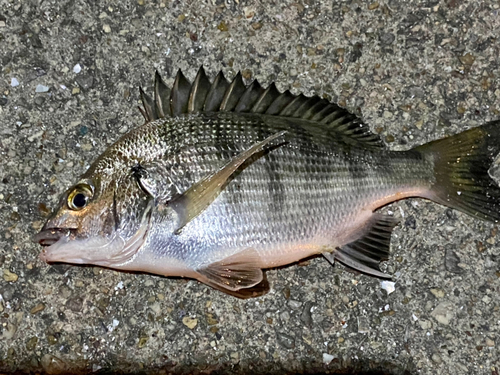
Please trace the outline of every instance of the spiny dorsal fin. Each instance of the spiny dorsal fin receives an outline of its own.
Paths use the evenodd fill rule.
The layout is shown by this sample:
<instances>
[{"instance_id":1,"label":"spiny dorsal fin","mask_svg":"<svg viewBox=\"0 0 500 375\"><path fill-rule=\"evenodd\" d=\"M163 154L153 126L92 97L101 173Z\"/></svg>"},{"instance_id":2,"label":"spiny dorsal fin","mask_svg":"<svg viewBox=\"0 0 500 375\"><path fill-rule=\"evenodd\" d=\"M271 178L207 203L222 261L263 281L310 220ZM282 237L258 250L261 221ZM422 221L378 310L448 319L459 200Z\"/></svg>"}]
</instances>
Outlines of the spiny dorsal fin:
<instances>
[{"instance_id":1,"label":"spiny dorsal fin","mask_svg":"<svg viewBox=\"0 0 500 375\"><path fill-rule=\"evenodd\" d=\"M165 84L158 73L155 74L155 95L153 100L141 90L141 98L144 108L140 110L147 122L168 116L177 116L184 113L225 111L258 113L269 115L292 118L298 118L321 123L332 130L341 134L354 143L362 142L365 146L383 149L384 145L379 136L372 133L367 125L362 122L358 117L337 105L317 96L309 97L302 94L294 95L288 90L280 94L274 83L264 89L256 79L247 86L243 81L241 73L237 74L230 84L220 71L212 84L201 66L193 83L189 82L179 69L171 91Z\"/></svg>"}]
</instances>

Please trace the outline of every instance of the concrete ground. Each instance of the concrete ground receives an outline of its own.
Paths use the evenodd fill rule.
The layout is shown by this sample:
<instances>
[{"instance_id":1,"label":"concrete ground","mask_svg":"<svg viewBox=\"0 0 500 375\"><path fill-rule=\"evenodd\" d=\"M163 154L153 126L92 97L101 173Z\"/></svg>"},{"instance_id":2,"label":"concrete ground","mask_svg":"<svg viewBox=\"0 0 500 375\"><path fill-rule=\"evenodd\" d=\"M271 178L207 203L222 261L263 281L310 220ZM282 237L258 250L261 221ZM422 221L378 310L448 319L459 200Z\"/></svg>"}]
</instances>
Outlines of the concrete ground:
<instances>
[{"instance_id":1,"label":"concrete ground","mask_svg":"<svg viewBox=\"0 0 500 375\"><path fill-rule=\"evenodd\" d=\"M191 80L202 63L212 78L221 68L230 78L240 69L246 79L258 78L261 83L277 82L279 89L328 96L362 117L393 151L405 149L500 117L499 55L500 7L495 0L347 1L184 1L0 0L0 360L0 373L22 372L69 373L241 373L498 374L500 370L500 248L496 226L420 199L405 200L382 210L402 219L392 238L391 259L383 268L395 276L394 290L367 276L355 274L318 258L267 272L272 291L264 297L243 301L223 294L195 281L113 271L96 267L48 266L37 258L41 247L31 241L62 193L116 138L143 122L137 107L139 84L150 92L154 70L158 69L170 85L179 67Z\"/></svg>"}]
</instances>

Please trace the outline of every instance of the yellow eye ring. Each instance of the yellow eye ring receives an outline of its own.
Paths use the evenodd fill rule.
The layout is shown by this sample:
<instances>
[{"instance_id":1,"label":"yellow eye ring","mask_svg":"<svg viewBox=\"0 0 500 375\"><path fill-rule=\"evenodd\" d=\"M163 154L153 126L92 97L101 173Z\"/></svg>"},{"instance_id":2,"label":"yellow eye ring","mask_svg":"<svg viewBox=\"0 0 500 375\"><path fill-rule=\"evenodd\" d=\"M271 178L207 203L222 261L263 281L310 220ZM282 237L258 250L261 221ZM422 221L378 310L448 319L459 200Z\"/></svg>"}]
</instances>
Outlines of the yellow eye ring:
<instances>
[{"instance_id":1,"label":"yellow eye ring","mask_svg":"<svg viewBox=\"0 0 500 375\"><path fill-rule=\"evenodd\" d=\"M69 209L77 211L81 210L86 207L90 199L92 198L93 194L92 190L90 186L86 184L79 184L69 193L67 203Z\"/></svg>"}]
</instances>

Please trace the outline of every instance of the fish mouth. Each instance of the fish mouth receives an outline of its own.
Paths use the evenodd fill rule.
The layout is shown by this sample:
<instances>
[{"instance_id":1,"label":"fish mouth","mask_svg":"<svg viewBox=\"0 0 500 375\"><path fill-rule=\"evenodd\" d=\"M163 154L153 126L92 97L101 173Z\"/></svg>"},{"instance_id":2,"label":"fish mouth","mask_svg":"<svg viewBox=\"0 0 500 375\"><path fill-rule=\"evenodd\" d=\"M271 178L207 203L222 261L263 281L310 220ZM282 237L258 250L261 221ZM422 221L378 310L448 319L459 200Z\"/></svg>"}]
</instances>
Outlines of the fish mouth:
<instances>
[{"instance_id":1,"label":"fish mouth","mask_svg":"<svg viewBox=\"0 0 500 375\"><path fill-rule=\"evenodd\" d=\"M54 244L60 240L65 237L70 237L71 233L75 231L75 229L60 228L50 228L41 231L33 237L33 241L38 243L42 246L46 247Z\"/></svg>"},{"instance_id":2,"label":"fish mouth","mask_svg":"<svg viewBox=\"0 0 500 375\"><path fill-rule=\"evenodd\" d=\"M48 263L60 261L53 255L57 254L57 249L61 247L63 244L68 242L72 236L76 231L76 229L66 228L48 228L41 231L33 237L33 241L39 243L43 248L39 256L40 259Z\"/></svg>"}]
</instances>

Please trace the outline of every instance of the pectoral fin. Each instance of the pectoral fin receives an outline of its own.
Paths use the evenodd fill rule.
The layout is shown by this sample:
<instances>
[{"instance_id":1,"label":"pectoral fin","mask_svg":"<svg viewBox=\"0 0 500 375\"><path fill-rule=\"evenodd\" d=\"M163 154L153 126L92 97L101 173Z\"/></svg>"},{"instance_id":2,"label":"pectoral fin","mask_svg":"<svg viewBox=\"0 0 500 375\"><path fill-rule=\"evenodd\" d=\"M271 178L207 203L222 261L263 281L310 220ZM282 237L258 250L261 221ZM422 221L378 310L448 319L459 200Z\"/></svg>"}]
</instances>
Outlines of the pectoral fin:
<instances>
[{"instance_id":1,"label":"pectoral fin","mask_svg":"<svg viewBox=\"0 0 500 375\"><path fill-rule=\"evenodd\" d=\"M225 292L234 292L242 289L251 288L261 283L264 279L263 272L260 266L260 257L254 249L248 249L241 252L197 270L201 277L199 279L203 282Z\"/></svg>"},{"instance_id":2,"label":"pectoral fin","mask_svg":"<svg viewBox=\"0 0 500 375\"><path fill-rule=\"evenodd\" d=\"M248 149L242 152L229 161L226 165L216 172L209 175L193 185L182 194L172 199L168 204L171 207L177 212L179 219L177 233L188 223L202 212L214 201L224 188L228 180L238 169L247 160L257 153L263 150L265 146L287 133L282 131L267 138L263 141L255 144Z\"/></svg>"}]
</instances>

